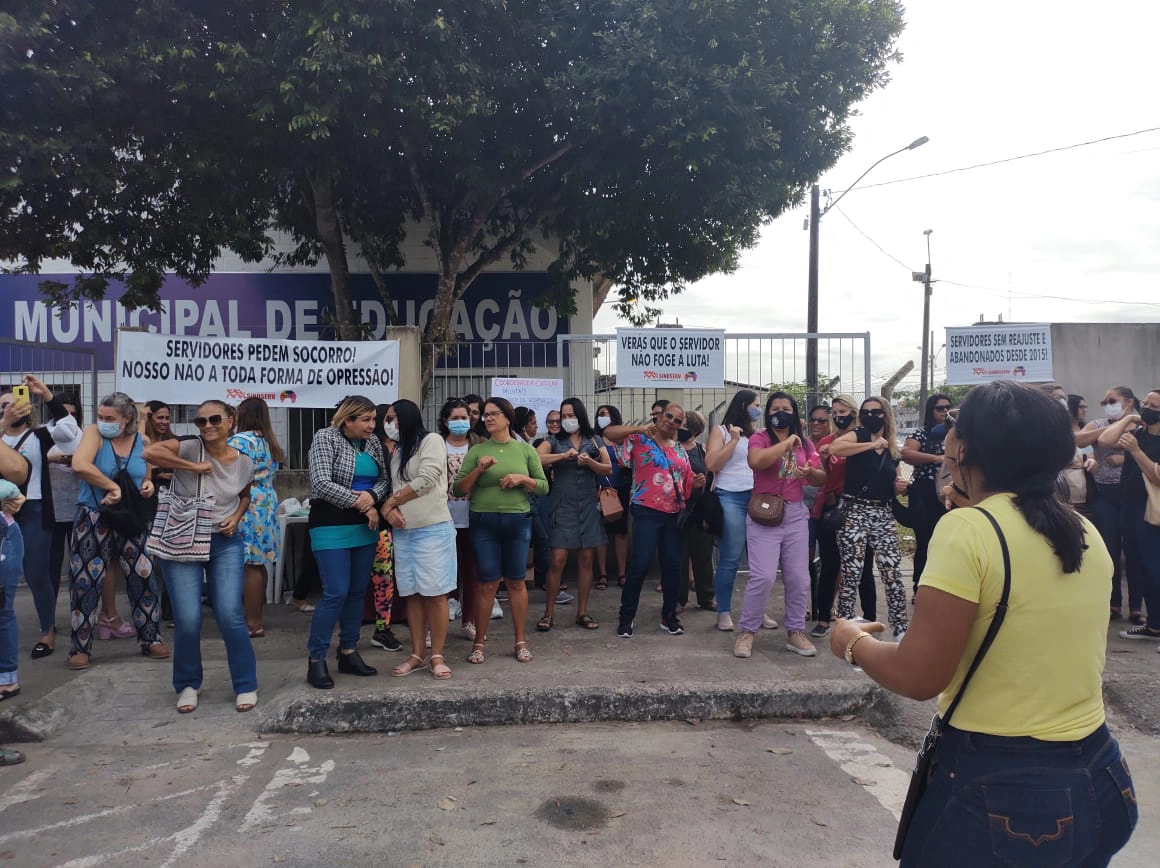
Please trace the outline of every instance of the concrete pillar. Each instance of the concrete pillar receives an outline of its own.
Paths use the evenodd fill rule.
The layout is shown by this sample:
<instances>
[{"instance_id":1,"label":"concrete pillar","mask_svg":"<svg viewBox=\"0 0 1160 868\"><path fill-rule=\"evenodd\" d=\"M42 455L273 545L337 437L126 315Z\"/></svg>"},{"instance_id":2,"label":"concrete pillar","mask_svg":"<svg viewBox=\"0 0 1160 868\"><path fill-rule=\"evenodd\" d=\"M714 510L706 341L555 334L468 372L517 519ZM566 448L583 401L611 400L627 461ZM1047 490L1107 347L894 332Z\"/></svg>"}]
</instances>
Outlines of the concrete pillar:
<instances>
[{"instance_id":1,"label":"concrete pillar","mask_svg":"<svg viewBox=\"0 0 1160 868\"><path fill-rule=\"evenodd\" d=\"M387 328L386 339L399 342L398 398L412 400L421 407L423 402L421 378L420 329L414 326L391 326Z\"/></svg>"}]
</instances>

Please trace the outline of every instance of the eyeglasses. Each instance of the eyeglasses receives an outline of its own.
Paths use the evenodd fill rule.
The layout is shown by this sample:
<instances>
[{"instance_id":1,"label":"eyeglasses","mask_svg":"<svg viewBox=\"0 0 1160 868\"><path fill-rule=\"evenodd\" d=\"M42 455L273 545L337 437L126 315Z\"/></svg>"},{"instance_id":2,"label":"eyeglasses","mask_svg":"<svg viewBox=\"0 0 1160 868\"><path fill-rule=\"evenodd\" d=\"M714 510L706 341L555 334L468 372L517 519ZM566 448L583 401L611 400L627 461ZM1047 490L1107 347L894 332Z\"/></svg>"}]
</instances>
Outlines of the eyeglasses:
<instances>
[{"instance_id":1,"label":"eyeglasses","mask_svg":"<svg viewBox=\"0 0 1160 868\"><path fill-rule=\"evenodd\" d=\"M560 419L549 419L546 421L546 425L551 426L556 425L554 426L558 426L561 424Z\"/></svg>"},{"instance_id":2,"label":"eyeglasses","mask_svg":"<svg viewBox=\"0 0 1160 868\"><path fill-rule=\"evenodd\" d=\"M864 418L866 417L885 418L885 410L881 409L860 410L860 416Z\"/></svg>"},{"instance_id":3,"label":"eyeglasses","mask_svg":"<svg viewBox=\"0 0 1160 868\"><path fill-rule=\"evenodd\" d=\"M951 409L952 405L948 404L946 405L937 405L933 408L935 411L946 412Z\"/></svg>"},{"instance_id":4,"label":"eyeglasses","mask_svg":"<svg viewBox=\"0 0 1160 868\"><path fill-rule=\"evenodd\" d=\"M663 414L666 419L675 424L679 426L683 425L685 421L683 417L679 418L668 412L664 412Z\"/></svg>"},{"instance_id":5,"label":"eyeglasses","mask_svg":"<svg viewBox=\"0 0 1160 868\"><path fill-rule=\"evenodd\" d=\"M491 412L486 412L482 414L482 419L486 420L490 419L494 419L503 415L500 411L493 411Z\"/></svg>"},{"instance_id":6,"label":"eyeglasses","mask_svg":"<svg viewBox=\"0 0 1160 868\"><path fill-rule=\"evenodd\" d=\"M822 418L810 418L809 421L810 424L826 424L829 420L827 416Z\"/></svg>"},{"instance_id":7,"label":"eyeglasses","mask_svg":"<svg viewBox=\"0 0 1160 868\"><path fill-rule=\"evenodd\" d=\"M224 417L220 414L215 414L208 417L204 417L198 416L193 419L193 423L196 427L201 428L212 426L216 427L221 425Z\"/></svg>"}]
</instances>

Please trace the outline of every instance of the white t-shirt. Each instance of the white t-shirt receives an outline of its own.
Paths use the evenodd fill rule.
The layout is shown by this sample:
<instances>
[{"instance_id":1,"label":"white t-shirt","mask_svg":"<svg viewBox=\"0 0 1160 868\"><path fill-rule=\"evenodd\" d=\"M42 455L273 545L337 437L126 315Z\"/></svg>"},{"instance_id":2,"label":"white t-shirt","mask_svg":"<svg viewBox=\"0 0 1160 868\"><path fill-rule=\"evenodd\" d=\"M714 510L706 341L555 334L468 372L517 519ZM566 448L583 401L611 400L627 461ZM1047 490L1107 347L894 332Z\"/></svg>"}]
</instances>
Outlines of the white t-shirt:
<instances>
[{"instance_id":1,"label":"white t-shirt","mask_svg":"<svg viewBox=\"0 0 1160 868\"><path fill-rule=\"evenodd\" d=\"M726 463L716 475L715 480L715 489L719 491L736 492L750 491L753 487L753 471L749 466L747 457L749 441L748 437L742 436ZM719 426L724 438L724 443L728 444L732 438L727 426Z\"/></svg>"},{"instance_id":2,"label":"white t-shirt","mask_svg":"<svg viewBox=\"0 0 1160 868\"><path fill-rule=\"evenodd\" d=\"M15 449L17 444L23 437L24 440L18 451L28 459L30 463L26 497L29 500L38 501L42 499L41 475L42 469L42 457L40 441L34 432L27 430L16 435L5 435L1 438L5 444Z\"/></svg>"},{"instance_id":3,"label":"white t-shirt","mask_svg":"<svg viewBox=\"0 0 1160 868\"><path fill-rule=\"evenodd\" d=\"M454 497L450 489L462 465L464 459L470 447L470 443L466 443L461 446L455 446L445 440L445 444L448 458L448 478L449 482L448 499L448 508L451 514L454 525L457 529L469 528L470 523L470 497L458 498Z\"/></svg>"}]
</instances>

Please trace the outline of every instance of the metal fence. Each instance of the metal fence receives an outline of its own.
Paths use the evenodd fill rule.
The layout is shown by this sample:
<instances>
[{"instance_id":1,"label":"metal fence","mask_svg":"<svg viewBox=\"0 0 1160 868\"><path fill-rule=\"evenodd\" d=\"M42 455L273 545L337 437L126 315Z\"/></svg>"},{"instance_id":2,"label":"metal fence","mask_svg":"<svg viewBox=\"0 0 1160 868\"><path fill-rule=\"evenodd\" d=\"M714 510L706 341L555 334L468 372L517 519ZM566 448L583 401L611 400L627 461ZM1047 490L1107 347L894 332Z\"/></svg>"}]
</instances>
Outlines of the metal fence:
<instances>
[{"instance_id":1,"label":"metal fence","mask_svg":"<svg viewBox=\"0 0 1160 868\"><path fill-rule=\"evenodd\" d=\"M0 338L0 377L5 388L18 385L25 374L36 376L58 396L70 398L78 402L83 419L90 421L94 420L98 394L97 352L61 344L28 342L9 338Z\"/></svg>"}]
</instances>

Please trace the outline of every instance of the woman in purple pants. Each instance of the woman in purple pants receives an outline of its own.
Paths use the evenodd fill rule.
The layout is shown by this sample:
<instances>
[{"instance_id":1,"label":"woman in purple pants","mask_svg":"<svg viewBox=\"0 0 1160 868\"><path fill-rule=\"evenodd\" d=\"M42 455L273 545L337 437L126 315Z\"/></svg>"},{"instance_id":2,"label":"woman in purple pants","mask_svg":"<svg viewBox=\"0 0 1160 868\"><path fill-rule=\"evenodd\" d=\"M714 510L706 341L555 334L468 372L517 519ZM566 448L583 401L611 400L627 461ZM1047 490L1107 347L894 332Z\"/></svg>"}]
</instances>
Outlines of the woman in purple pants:
<instances>
[{"instance_id":1,"label":"woman in purple pants","mask_svg":"<svg viewBox=\"0 0 1160 868\"><path fill-rule=\"evenodd\" d=\"M765 526L746 516L746 542L749 554L750 576L746 587L739 626L740 632L734 646L734 656L744 658L751 656L755 636L762 626L766 606L780 565L785 586L785 625L787 632L786 649L802 656L813 657L817 651L804 633L810 598L808 510L803 500L804 484L823 485L825 478L818 454L811 441L804 436L796 400L787 393L778 391L767 398L763 420L764 428L750 436L747 462L754 472L753 494L780 495L784 500L783 520L776 526Z\"/></svg>"}]
</instances>

